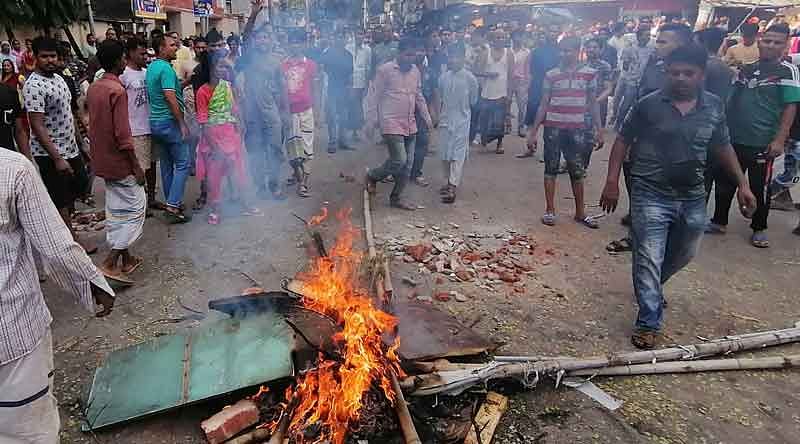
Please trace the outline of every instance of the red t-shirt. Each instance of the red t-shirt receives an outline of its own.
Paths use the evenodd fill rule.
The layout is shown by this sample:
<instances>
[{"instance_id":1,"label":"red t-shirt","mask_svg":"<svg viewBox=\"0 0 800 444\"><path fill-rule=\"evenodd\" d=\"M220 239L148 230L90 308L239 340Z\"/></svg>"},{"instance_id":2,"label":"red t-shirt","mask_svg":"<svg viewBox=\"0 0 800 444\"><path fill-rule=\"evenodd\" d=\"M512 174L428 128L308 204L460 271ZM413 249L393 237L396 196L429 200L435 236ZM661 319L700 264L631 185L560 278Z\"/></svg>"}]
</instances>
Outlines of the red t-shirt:
<instances>
[{"instance_id":1,"label":"red t-shirt","mask_svg":"<svg viewBox=\"0 0 800 444\"><path fill-rule=\"evenodd\" d=\"M286 78L290 111L293 113L302 112L311 108L313 103L312 90L312 84L317 72L317 67L315 63L309 59L304 57L300 59L288 59L282 63L282 69Z\"/></svg>"}]
</instances>

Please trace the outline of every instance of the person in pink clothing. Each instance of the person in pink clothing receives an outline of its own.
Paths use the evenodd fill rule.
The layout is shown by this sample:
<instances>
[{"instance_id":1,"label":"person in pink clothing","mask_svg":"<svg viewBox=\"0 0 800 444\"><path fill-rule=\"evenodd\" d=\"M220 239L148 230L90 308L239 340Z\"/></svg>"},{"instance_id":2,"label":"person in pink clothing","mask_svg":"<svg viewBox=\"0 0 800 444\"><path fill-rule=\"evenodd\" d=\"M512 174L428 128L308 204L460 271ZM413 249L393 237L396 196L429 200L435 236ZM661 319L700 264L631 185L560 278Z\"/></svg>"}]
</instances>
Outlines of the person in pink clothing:
<instances>
[{"instance_id":1,"label":"person in pink clothing","mask_svg":"<svg viewBox=\"0 0 800 444\"><path fill-rule=\"evenodd\" d=\"M208 224L217 225L220 221L220 208L222 197L222 185L226 177L230 176L244 204L243 216L261 215L260 210L247 203L247 194L250 184L246 169L243 148L237 120L234 90L230 81L234 68L222 57L212 57L204 59L202 69L208 70L210 80L199 88L195 96L198 123L202 129L201 138L197 148L197 175L200 180L207 179L209 211Z\"/></svg>"}]
</instances>

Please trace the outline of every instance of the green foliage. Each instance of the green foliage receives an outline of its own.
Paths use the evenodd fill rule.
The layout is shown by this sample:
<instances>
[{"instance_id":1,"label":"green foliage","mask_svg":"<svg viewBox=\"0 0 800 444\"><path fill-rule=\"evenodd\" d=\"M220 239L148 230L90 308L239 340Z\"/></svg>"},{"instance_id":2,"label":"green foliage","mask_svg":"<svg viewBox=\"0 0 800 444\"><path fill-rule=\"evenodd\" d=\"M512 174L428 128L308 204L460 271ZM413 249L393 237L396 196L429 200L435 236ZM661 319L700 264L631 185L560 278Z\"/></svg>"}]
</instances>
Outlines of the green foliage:
<instances>
[{"instance_id":1,"label":"green foliage","mask_svg":"<svg viewBox=\"0 0 800 444\"><path fill-rule=\"evenodd\" d=\"M79 0L1 0L0 5L0 26L11 28L22 25L33 26L38 29L48 30L77 21L85 9L83 1Z\"/></svg>"}]
</instances>

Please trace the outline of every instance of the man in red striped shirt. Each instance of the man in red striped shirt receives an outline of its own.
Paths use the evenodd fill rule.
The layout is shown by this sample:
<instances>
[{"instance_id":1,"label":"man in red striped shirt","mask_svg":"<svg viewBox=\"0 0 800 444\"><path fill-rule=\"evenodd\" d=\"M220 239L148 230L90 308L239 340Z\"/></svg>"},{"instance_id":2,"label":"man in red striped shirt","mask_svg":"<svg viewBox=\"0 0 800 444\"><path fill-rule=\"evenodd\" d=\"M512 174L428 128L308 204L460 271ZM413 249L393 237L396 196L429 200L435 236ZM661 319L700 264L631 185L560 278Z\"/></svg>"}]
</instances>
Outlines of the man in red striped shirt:
<instances>
[{"instance_id":1,"label":"man in red striped shirt","mask_svg":"<svg viewBox=\"0 0 800 444\"><path fill-rule=\"evenodd\" d=\"M566 161L576 205L575 221L590 228L598 228L597 221L585 215L583 178L593 148L600 149L602 145L601 121L595 97L598 86L597 71L586 65L579 65L580 39L568 36L559 43L561 57L559 66L547 72L543 84L543 96L533 126L532 134L537 134L539 127L544 125L544 140L546 212L542 218L543 224L553 226L556 220L555 197L556 178L562 153ZM531 140L528 145L535 151L535 140Z\"/></svg>"}]
</instances>

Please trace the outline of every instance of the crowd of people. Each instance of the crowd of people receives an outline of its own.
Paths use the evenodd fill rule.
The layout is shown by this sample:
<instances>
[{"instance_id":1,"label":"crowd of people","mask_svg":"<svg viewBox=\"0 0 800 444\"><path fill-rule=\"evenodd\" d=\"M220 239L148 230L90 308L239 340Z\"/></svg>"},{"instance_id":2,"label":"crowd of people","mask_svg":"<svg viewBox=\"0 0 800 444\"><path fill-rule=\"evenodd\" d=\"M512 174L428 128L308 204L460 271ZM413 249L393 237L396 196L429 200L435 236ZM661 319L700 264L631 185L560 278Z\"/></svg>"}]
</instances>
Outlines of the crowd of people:
<instances>
[{"instance_id":1,"label":"crowd of people","mask_svg":"<svg viewBox=\"0 0 800 444\"><path fill-rule=\"evenodd\" d=\"M256 25L257 7L240 36L211 33L182 41L177 32L152 32L149 39L109 29L100 43L91 34L82 52L87 61L73 55L70 45L45 36L0 45L2 80L0 92L0 177L0 239L12 265L0 268L7 292L0 295L0 401L18 402L12 415L0 415L0 433L51 443L59 419L48 388L53 364L48 314L35 272L38 266L90 309L100 303L108 314L114 296L105 279L126 285L144 260L131 252L149 213L161 210L167 223L188 223L193 212L205 211L208 224L222 224L225 202L234 203L244 217L262 214L255 199L285 200L290 186L301 199L312 194L311 174L320 128L326 126L328 155L381 141L387 151L386 162L367 171L364 185L373 194L380 183L392 183L389 206L410 211L418 207L405 196L409 182L424 188L431 184L423 175L425 158L438 152L442 167L441 202L453 204L464 179L464 166L471 149L504 154L504 141L513 134L526 140L520 160L543 154L545 207L541 222L549 227L558 224L555 199L558 174L568 173L575 202L574 222L595 230L598 218L585 214L584 181L593 152L614 140L600 206L610 213L618 207L620 172L627 187L630 235L607 246L611 253L632 252L633 284L640 310L631 342L639 348L655 347L663 324L664 283L691 261L703 233L725 234L734 195L743 214L751 220L753 247L768 248L767 223L770 207L791 207L790 187L796 182L800 149L800 75L790 50L791 29L784 23L744 23L738 41L731 42L724 22L693 33L681 20L650 19L594 25L586 29L548 24L471 25L461 30L434 27L400 36L387 27L371 33L341 29L326 34L304 29L275 30L268 24ZM108 254L96 268L88 257L98 249L71 230L76 200L91 204L95 177L104 180ZM200 184L200 197L188 207L184 193L193 175ZM784 173L773 179L773 159L785 154ZM709 222L705 209L713 191L715 209ZM36 411L43 420L35 425L22 420ZM162 201L156 195L159 170Z\"/></svg>"}]
</instances>

